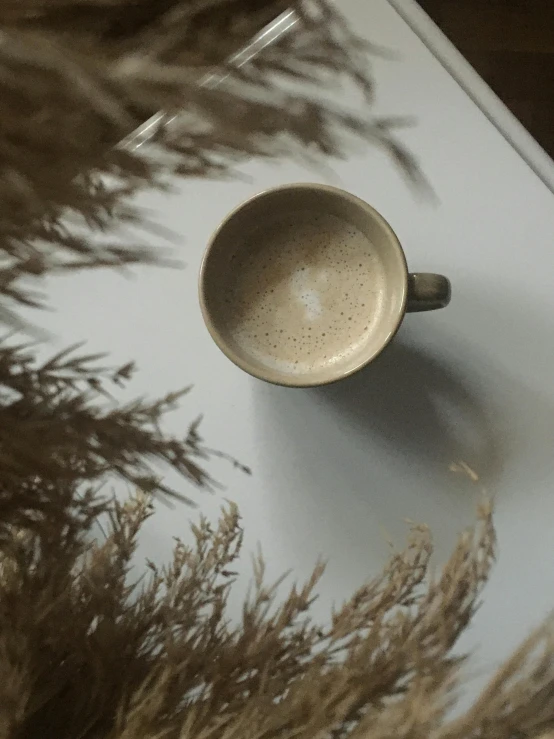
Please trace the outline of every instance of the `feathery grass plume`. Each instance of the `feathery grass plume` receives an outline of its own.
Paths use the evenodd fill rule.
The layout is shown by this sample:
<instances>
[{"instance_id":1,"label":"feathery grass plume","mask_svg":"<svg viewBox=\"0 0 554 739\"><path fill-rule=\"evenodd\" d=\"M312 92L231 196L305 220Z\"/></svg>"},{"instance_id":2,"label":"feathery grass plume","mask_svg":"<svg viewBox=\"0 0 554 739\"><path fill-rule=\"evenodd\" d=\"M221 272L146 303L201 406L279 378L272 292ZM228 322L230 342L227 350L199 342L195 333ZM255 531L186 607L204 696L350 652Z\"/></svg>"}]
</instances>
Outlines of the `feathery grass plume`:
<instances>
[{"instance_id":1,"label":"feathery grass plume","mask_svg":"<svg viewBox=\"0 0 554 739\"><path fill-rule=\"evenodd\" d=\"M143 577L133 576L131 566L141 526L153 511L147 496L140 494L123 504L100 500L93 494L76 498L70 493L57 495L58 515L38 516L33 529L1 524L0 591L0 730L5 737L107 738L286 739L325 737L437 739L539 737L554 722L554 624L551 620L530 637L499 671L480 697L460 717L449 719L459 687L464 657L452 651L475 611L495 555L495 538L490 509L483 505L476 528L463 534L439 576L434 579L427 573L432 544L426 528L414 528L406 551L394 554L381 575L361 587L322 624L314 621L310 611L323 567L318 564L308 582L282 595L283 583L267 584L262 557L255 558L252 590L239 620L228 617L228 599L234 585L242 537L239 515L234 505L225 509L215 529L204 518L193 529L193 545L177 541L171 563L160 568L150 562ZM110 513L110 528L104 541L90 543L90 528L96 516Z\"/></svg>"},{"instance_id":2,"label":"feathery grass plume","mask_svg":"<svg viewBox=\"0 0 554 739\"><path fill-rule=\"evenodd\" d=\"M295 143L307 153L339 154L345 132L383 144L408 172L416 172L413 163L392 136L395 120L358 119L333 108L310 93L278 84L281 78L312 81L353 79L363 94L369 94L372 87L366 45L348 30L338 11L323 0L291 3L298 18L294 31L239 68L224 61L283 6L274 0L240 3L235 0L88 1L9 0L0 6L0 94L4 111L0 123L0 296L6 322L18 303L37 305L42 301L27 286L45 273L99 266L115 266L156 261L158 255L147 246L93 238L95 232L108 235L116 227L141 222L130 198L144 186L163 186L170 171L189 177L222 177L236 161L247 156L271 157L286 154ZM116 145L154 113L161 110L182 112L182 123L159 128L156 138L157 151L172 153L162 161L145 147L134 149ZM207 72L227 74L226 85L198 84Z\"/></svg>"}]
</instances>

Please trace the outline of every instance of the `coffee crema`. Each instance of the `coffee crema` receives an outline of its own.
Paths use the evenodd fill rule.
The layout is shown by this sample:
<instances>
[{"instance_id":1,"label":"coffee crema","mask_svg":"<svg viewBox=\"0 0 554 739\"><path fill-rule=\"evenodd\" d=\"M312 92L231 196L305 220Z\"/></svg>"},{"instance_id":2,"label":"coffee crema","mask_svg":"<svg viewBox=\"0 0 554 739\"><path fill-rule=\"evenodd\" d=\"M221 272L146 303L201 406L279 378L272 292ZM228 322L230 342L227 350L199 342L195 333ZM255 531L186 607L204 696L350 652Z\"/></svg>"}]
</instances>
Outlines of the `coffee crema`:
<instances>
[{"instance_id":1,"label":"coffee crema","mask_svg":"<svg viewBox=\"0 0 554 739\"><path fill-rule=\"evenodd\" d=\"M336 216L310 210L300 210L272 217L252 231L237 245L230 265L231 275L227 276L224 293L219 297L228 332L237 346L269 368L285 373L306 374L324 370L342 362L365 345L382 312L385 289L385 270L367 237L360 230Z\"/></svg>"}]
</instances>

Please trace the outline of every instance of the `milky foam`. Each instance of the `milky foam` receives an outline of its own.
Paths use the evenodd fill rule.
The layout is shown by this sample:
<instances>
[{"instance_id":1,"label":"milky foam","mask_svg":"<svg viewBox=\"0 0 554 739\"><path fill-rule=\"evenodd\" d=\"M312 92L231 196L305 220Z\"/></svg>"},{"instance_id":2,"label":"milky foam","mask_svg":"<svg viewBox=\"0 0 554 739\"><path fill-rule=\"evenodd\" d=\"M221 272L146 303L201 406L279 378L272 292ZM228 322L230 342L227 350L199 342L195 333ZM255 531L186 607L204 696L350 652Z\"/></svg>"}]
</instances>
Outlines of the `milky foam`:
<instances>
[{"instance_id":1,"label":"milky foam","mask_svg":"<svg viewBox=\"0 0 554 739\"><path fill-rule=\"evenodd\" d=\"M301 375L328 368L343 361L365 345L381 311L385 277L383 266L375 254L371 243L361 231L333 215L304 210L272 218L242 242L233 261L233 275L222 297L228 327L236 344L267 367L288 374Z\"/></svg>"}]
</instances>

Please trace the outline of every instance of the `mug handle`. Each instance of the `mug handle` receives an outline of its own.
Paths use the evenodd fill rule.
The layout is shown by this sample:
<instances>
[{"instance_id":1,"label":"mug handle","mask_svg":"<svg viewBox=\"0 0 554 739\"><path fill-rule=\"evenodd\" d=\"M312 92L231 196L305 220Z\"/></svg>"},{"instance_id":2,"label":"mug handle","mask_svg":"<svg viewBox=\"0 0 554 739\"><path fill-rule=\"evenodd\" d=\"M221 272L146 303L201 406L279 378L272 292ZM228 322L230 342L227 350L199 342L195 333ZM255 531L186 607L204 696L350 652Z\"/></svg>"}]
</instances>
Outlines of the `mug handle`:
<instances>
[{"instance_id":1,"label":"mug handle","mask_svg":"<svg viewBox=\"0 0 554 739\"><path fill-rule=\"evenodd\" d=\"M451 285L449 280L445 276L432 273L410 273L408 276L408 285L407 312L418 312L434 310L446 307L449 303L451 298Z\"/></svg>"}]
</instances>

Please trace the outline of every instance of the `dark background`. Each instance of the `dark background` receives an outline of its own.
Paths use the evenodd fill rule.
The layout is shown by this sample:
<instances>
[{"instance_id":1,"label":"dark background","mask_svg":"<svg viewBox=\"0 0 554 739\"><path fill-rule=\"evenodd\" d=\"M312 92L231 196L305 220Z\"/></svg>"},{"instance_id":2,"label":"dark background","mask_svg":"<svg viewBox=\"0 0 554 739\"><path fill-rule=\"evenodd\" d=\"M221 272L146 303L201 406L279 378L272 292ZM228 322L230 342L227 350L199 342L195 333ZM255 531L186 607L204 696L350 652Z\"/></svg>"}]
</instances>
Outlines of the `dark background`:
<instances>
[{"instance_id":1,"label":"dark background","mask_svg":"<svg viewBox=\"0 0 554 739\"><path fill-rule=\"evenodd\" d=\"M417 0L420 4L478 72L550 155L554 157L554 0Z\"/></svg>"}]
</instances>

